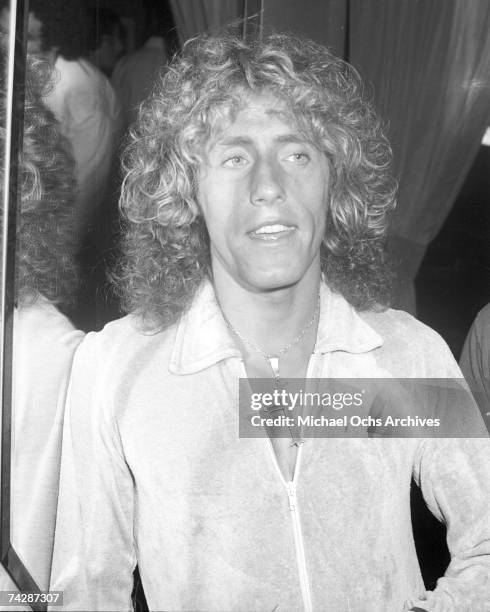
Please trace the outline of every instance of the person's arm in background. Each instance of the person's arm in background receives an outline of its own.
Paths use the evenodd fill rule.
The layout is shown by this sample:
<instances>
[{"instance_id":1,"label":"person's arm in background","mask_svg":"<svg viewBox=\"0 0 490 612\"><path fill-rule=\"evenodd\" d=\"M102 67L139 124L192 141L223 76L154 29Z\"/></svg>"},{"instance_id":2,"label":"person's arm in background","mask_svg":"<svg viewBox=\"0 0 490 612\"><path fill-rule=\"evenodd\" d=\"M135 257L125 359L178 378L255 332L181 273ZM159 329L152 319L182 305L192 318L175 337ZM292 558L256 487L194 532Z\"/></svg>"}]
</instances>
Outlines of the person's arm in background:
<instances>
[{"instance_id":1,"label":"person's arm in background","mask_svg":"<svg viewBox=\"0 0 490 612\"><path fill-rule=\"evenodd\" d=\"M479 312L469 332L464 345L460 360L460 367L465 377L479 407L488 430L490 433L490 305L488 305Z\"/></svg>"},{"instance_id":2,"label":"person's arm in background","mask_svg":"<svg viewBox=\"0 0 490 612\"><path fill-rule=\"evenodd\" d=\"M133 482L131 473L125 461L116 421L112 409L105 368L109 360L97 352L98 336L91 333L82 344L76 355L68 394L63 439L59 498L50 589L63 592L63 610L121 611L132 610L131 595L136 557L133 533Z\"/></svg>"},{"instance_id":3,"label":"person's arm in background","mask_svg":"<svg viewBox=\"0 0 490 612\"><path fill-rule=\"evenodd\" d=\"M439 578L435 589L421 594L417 593L407 603L407 610L434 612L490 612L490 514L488 510L490 501L490 441L478 409L469 393L463 393L467 388L461 372L449 348L442 339L433 337L433 343L425 342L424 355L430 367L426 375L444 383L439 392L441 402L438 410L445 437L420 438L412 469L413 479L421 490L424 500L432 514L446 526L446 539L451 559L443 577Z\"/></svg>"},{"instance_id":4,"label":"person's arm in background","mask_svg":"<svg viewBox=\"0 0 490 612\"><path fill-rule=\"evenodd\" d=\"M427 592L427 601L412 601L412 606L417 606L430 612L486 612L490 611L490 514L488 510L490 499L490 441L483 438L428 439L421 440L418 454L414 469L414 477L430 510L447 528L447 543L452 559L443 577L438 580L436 590Z\"/></svg>"}]
</instances>

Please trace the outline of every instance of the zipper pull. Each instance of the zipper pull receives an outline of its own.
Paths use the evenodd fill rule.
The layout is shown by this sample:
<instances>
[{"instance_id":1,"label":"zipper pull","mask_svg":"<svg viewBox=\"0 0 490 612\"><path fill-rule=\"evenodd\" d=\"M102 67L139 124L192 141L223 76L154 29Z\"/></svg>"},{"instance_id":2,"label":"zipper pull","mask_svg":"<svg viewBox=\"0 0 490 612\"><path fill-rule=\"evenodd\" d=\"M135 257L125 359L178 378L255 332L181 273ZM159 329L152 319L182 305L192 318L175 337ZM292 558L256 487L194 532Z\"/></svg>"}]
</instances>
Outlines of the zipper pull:
<instances>
[{"instance_id":1,"label":"zipper pull","mask_svg":"<svg viewBox=\"0 0 490 612\"><path fill-rule=\"evenodd\" d=\"M296 502L295 491L294 482L290 481L287 484L287 490L288 494L289 504L290 511L294 512L296 509Z\"/></svg>"}]
</instances>

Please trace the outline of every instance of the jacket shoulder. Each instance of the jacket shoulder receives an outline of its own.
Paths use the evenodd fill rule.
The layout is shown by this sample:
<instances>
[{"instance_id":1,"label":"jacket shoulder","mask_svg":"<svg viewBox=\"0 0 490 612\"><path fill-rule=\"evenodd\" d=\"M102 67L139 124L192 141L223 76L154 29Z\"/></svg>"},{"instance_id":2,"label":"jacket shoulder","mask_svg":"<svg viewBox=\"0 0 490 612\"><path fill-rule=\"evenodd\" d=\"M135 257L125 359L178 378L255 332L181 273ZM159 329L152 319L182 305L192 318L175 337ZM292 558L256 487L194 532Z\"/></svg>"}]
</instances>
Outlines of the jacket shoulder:
<instances>
[{"instance_id":1,"label":"jacket shoulder","mask_svg":"<svg viewBox=\"0 0 490 612\"><path fill-rule=\"evenodd\" d=\"M113 372L117 377L123 376L125 371L136 363L141 365L152 359L158 354L159 360L168 361L173 347L176 325L162 331L149 331L144 328L140 318L134 315L128 315L120 319L108 323L100 332L90 332L81 343L78 349L75 361L76 367L95 368L99 371Z\"/></svg>"},{"instance_id":2,"label":"jacket shoulder","mask_svg":"<svg viewBox=\"0 0 490 612\"><path fill-rule=\"evenodd\" d=\"M437 332L408 313L394 309L387 309L382 311L360 313L362 317L383 339L383 345L380 350L382 359L390 363L394 369L403 372L409 371L411 376L424 377L462 377L461 373L451 352L446 342Z\"/></svg>"},{"instance_id":3,"label":"jacket shoulder","mask_svg":"<svg viewBox=\"0 0 490 612\"><path fill-rule=\"evenodd\" d=\"M490 302L480 310L477 315L474 321L473 325L476 329L487 332L490 330Z\"/></svg>"}]
</instances>

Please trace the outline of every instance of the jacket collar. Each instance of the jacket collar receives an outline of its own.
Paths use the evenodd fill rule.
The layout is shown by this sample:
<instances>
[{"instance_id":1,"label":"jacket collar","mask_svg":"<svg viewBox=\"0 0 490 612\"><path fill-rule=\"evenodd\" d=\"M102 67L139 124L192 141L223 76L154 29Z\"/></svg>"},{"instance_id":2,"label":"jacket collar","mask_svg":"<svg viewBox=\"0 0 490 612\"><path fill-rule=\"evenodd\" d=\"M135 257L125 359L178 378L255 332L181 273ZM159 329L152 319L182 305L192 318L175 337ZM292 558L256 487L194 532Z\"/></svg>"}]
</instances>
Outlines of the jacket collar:
<instances>
[{"instance_id":1,"label":"jacket collar","mask_svg":"<svg viewBox=\"0 0 490 612\"><path fill-rule=\"evenodd\" d=\"M176 374L192 374L200 371L230 357L240 357L240 353L223 317L210 280L205 280L199 289L188 312L182 316L177 326L175 342L169 366L170 372ZM341 295L330 290L326 284L322 283L320 293L320 316L315 353L325 353L335 351L344 351L352 353L363 353L368 352L382 345L383 341L380 335L362 319L355 309Z\"/></svg>"}]
</instances>

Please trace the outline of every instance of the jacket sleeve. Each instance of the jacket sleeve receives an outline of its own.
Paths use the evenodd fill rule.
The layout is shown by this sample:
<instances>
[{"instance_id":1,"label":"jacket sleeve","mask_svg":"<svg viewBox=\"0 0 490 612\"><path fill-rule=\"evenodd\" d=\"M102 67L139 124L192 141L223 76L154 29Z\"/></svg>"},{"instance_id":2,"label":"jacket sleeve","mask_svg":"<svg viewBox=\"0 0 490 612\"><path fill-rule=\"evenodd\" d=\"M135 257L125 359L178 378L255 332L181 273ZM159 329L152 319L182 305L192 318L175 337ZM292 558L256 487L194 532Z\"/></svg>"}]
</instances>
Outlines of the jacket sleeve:
<instances>
[{"instance_id":1,"label":"jacket sleeve","mask_svg":"<svg viewBox=\"0 0 490 612\"><path fill-rule=\"evenodd\" d=\"M110 382L107 375L108 359L97 350L97 335L89 334L79 348L75 357L68 393L63 439L59 499L57 513L53 562L50 585L51 590L63 592L63 610L132 610L131 595L133 580L132 573L136 564L136 558L133 534L133 482L131 473L126 462L111 401Z\"/></svg>"},{"instance_id":2,"label":"jacket sleeve","mask_svg":"<svg viewBox=\"0 0 490 612\"><path fill-rule=\"evenodd\" d=\"M436 590L427 593L427 601L419 603L430 612L490 612L490 440L481 438L465 439L453 439L442 440L428 439L421 441L414 473L415 479L421 488L425 500L432 513L446 525L448 546L452 559L443 578L438 579Z\"/></svg>"}]
</instances>

